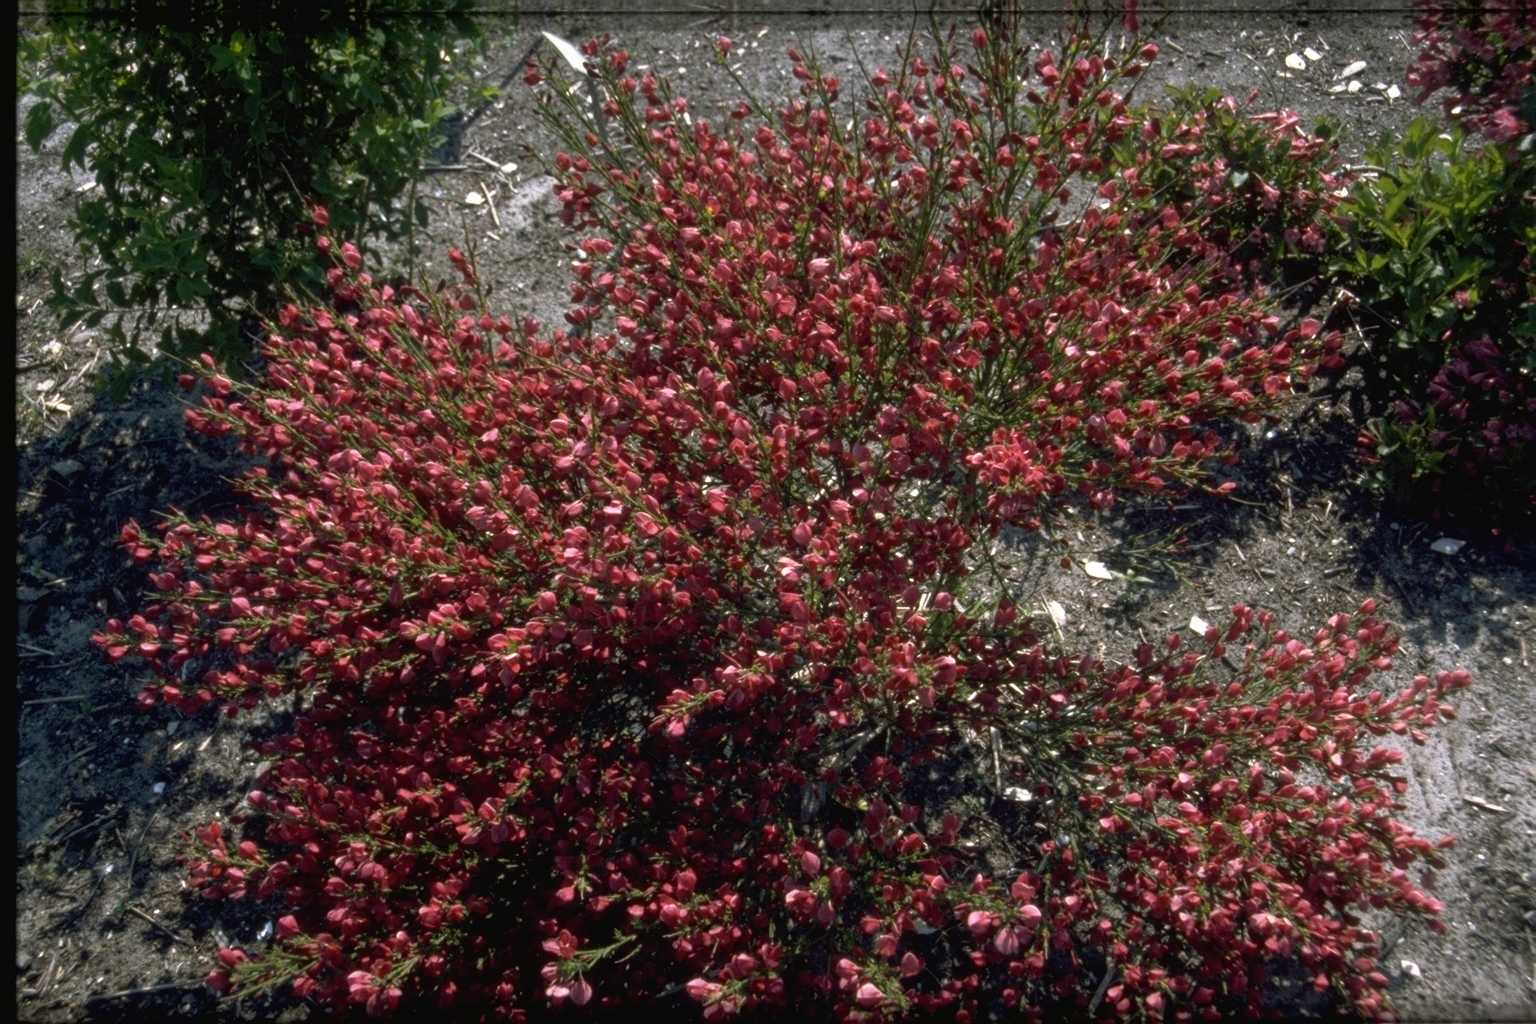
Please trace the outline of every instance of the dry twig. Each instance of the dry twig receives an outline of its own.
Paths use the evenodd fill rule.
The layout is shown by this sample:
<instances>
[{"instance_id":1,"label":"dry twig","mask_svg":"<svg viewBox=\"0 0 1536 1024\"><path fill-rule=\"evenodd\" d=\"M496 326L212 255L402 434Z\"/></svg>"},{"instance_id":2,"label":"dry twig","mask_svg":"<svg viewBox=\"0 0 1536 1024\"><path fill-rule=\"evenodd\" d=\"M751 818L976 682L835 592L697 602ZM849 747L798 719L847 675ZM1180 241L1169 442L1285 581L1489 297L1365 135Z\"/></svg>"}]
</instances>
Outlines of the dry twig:
<instances>
[{"instance_id":1,"label":"dry twig","mask_svg":"<svg viewBox=\"0 0 1536 1024\"><path fill-rule=\"evenodd\" d=\"M130 904L125 909L142 919L164 935L171 939L173 943L190 944L188 940L168 928L138 906Z\"/></svg>"}]
</instances>

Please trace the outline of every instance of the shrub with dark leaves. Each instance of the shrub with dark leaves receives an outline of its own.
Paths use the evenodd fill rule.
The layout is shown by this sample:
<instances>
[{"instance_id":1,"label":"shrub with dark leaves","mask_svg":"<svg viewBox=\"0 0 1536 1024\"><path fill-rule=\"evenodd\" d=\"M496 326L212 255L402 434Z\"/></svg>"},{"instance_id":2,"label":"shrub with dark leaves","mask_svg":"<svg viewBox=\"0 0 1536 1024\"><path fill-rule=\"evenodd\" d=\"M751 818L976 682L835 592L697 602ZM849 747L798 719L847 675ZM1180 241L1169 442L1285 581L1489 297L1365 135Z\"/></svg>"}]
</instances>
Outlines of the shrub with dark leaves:
<instances>
[{"instance_id":1,"label":"shrub with dark leaves","mask_svg":"<svg viewBox=\"0 0 1536 1024\"><path fill-rule=\"evenodd\" d=\"M1361 370L1364 396L1373 418L1359 436L1368 467L1365 479L1405 511L1507 537L1536 525L1536 481L1530 469L1536 410L1532 403L1532 376L1536 371L1536 97L1531 65L1536 45L1536 15L1530 5L1429 7L1420 21L1423 51L1410 78L1430 93L1444 85L1454 90L1446 103L1460 123L1449 126L1422 118L1371 154L1383 173L1357 182L1339 210L1343 226L1329 255L1330 269L1358 300L1354 316L1366 339L1349 361Z\"/></svg>"},{"instance_id":2,"label":"shrub with dark leaves","mask_svg":"<svg viewBox=\"0 0 1536 1024\"><path fill-rule=\"evenodd\" d=\"M1497 143L1513 143L1536 130L1536 7L1527 0L1460 0L1454 3L1420 0L1414 40L1422 47L1406 78L1409 84L1421 90L1417 100L1421 103L1440 90L1448 90L1443 102L1446 111L1464 122L1469 129Z\"/></svg>"}]
</instances>

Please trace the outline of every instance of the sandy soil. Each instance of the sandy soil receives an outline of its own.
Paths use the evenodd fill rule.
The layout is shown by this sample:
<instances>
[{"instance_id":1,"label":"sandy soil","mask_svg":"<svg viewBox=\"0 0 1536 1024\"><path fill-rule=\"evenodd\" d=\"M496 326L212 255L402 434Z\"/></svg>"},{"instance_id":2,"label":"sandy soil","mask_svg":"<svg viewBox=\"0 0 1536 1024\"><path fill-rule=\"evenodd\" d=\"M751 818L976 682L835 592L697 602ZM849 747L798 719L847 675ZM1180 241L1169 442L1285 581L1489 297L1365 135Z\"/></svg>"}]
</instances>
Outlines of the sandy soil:
<instances>
[{"instance_id":1,"label":"sandy soil","mask_svg":"<svg viewBox=\"0 0 1536 1024\"><path fill-rule=\"evenodd\" d=\"M178 391L147 380L118 402L96 396L89 385L100 351L92 332L61 331L41 306L50 267L80 273L67 230L68 210L90 179L58 171L59 137L34 157L18 136L17 407L17 1013L21 1020L313 1019L306 1006L284 997L216 1005L201 983L219 943L260 944L273 908L188 901L174 857L188 828L230 813L259 770L248 739L281 726L281 713L231 722L136 713L134 679L98 658L87 637L108 616L135 608L143 574L126 566L112 541L130 516L148 524L167 506L217 513L232 504L224 479L239 468L230 455L184 438ZM1410 1020L1536 1020L1536 763L1529 737L1531 647L1536 644L1536 557L1465 548L1450 557L1431 550L1435 529L1383 517L1351 487L1354 428L1341 408L1304 400L1285 423L1253 433L1244 453L1241 500L1134 509L1015 544L1019 595L1062 605L1069 637L1088 649L1124 650L1127 636L1179 628L1241 600L1274 608L1285 627L1305 627L1374 593L1406 633L1400 675L1464 665L1477 677L1454 720L1412 754L1405 819L1425 832L1461 837L1453 865L1431 882L1445 906L1446 936L1414 930L1398 936L1386 960L1399 1010ZM1154 85L1206 82L1241 97L1258 88L1260 108L1294 107L1310 122L1324 113L1343 123L1346 157L1357 160L1368 139L1401 127L1417 112L1406 98L1386 97L1410 63L1409 26L1402 13L1328 14L1290 3L1272 14L1183 16L1168 24ZM464 170L430 174L422 184L435 213L424 243L429 276L447 276L446 248L470 235L500 307L558 321L564 296L565 238L530 149L548 147L517 84L469 127L460 145ZM790 81L784 47L810 44L831 68L891 64L910 24L906 17L772 16L700 7L698 17L636 15L552 16L540 24L495 21L482 79L499 82L543 27L575 40L608 30L643 63L669 73L703 116L733 95L707 65L708 42L721 31L736 39L745 77L762 95L785 95ZM1135 569L1150 582L1100 581L1059 565L1063 542L1072 555ZM1332 92L1338 70L1360 59L1359 91ZM1309 47L1320 56L1302 72L1287 68L1285 57ZM484 187L492 202L470 206L463 197Z\"/></svg>"}]
</instances>

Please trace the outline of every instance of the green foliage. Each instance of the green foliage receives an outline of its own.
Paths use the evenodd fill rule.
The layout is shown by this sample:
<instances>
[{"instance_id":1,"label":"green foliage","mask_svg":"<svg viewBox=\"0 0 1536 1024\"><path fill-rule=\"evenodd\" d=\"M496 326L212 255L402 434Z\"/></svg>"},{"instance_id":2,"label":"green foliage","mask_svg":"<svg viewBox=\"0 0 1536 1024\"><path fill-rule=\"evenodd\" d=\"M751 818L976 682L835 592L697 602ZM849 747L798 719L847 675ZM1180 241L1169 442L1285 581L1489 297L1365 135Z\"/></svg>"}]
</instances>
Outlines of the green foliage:
<instances>
[{"instance_id":1,"label":"green foliage","mask_svg":"<svg viewBox=\"0 0 1536 1024\"><path fill-rule=\"evenodd\" d=\"M1457 343L1486 334L1523 337L1523 347L1536 343L1536 315L1528 262L1536 237L1536 212L1530 203L1536 180L1531 159L1512 159L1497 147L1469 148L1463 131L1418 118L1396 143L1377 147L1370 157L1387 172L1358 184L1339 211L1349 222L1344 243L1333 248L1330 268L1357 297L1371 346L1359 361L1373 405L1378 408L1407 392L1416 393L1430 381Z\"/></svg>"},{"instance_id":2,"label":"green foliage","mask_svg":"<svg viewBox=\"0 0 1536 1024\"><path fill-rule=\"evenodd\" d=\"M1356 315L1365 340L1352 362L1361 370L1367 410L1378 415L1367 429L1375 460L1366 480L1399 503L1438 515L1459 504L1487 515L1529 516L1536 482L1522 465L1531 455L1536 428L1536 226L1536 154L1516 147L1470 147L1463 131L1419 119L1396 141L1377 146L1370 157L1384 169L1375 179L1359 181L1339 210L1344 224L1329 254L1330 272L1357 297ZM1454 489L1443 485L1447 477L1458 479Z\"/></svg>"},{"instance_id":3,"label":"green foliage","mask_svg":"<svg viewBox=\"0 0 1536 1024\"><path fill-rule=\"evenodd\" d=\"M141 360L140 333L159 328L159 349L186 355L209 347L226 358L241 356L240 320L260 315L286 288L317 285L302 233L310 204L323 204L346 236L400 238L426 220L426 207L412 196L399 202L442 135L437 124L451 109L448 97L462 77L458 43L480 34L468 18L409 4L394 17L328 17L323 8L294 18L278 7L211 3L187 8L137 7L119 18L55 16L18 47L18 90L36 100L25 115L24 136L35 152L60 128L68 131L60 162L91 172L97 185L80 200L71 225L92 271L71 281L56 273L50 305L64 323L105 324L118 361ZM206 319L208 334L187 328L186 320Z\"/></svg>"}]
</instances>

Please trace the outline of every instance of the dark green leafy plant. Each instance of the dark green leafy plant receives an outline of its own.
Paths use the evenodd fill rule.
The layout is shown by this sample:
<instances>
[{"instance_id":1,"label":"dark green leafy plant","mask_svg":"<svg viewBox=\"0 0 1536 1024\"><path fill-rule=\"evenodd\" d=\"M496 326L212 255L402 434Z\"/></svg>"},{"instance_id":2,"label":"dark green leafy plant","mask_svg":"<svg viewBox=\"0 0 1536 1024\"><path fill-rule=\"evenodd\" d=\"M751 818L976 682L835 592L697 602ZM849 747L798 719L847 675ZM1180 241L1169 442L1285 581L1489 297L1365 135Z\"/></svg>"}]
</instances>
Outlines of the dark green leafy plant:
<instances>
[{"instance_id":1,"label":"dark green leafy plant","mask_svg":"<svg viewBox=\"0 0 1536 1024\"><path fill-rule=\"evenodd\" d=\"M1520 263L1527 253L1536 221L1528 206L1531 174L1496 147L1469 148L1461 129L1446 130L1422 118L1410 125L1398 144L1374 149L1371 159L1389 169L1377 178L1359 183L1340 211L1351 221L1347 243L1332 254L1332 267L1358 298L1363 328L1375 342L1360 360L1370 397L1379 408L1403 390L1421 389L1441 366L1454 340L1508 324L1530 337L1536 329L1536 317L1525 300Z\"/></svg>"},{"instance_id":2,"label":"dark green leafy plant","mask_svg":"<svg viewBox=\"0 0 1536 1024\"><path fill-rule=\"evenodd\" d=\"M1525 465L1536 439L1536 264L1536 158L1517 147L1471 146L1459 125L1447 129L1420 118L1395 143L1379 146L1370 156L1385 169L1376 178L1359 182L1339 209L1346 223L1329 254L1330 270L1357 298L1355 313L1364 340L1351 361L1362 373L1363 414L1374 416L1362 438L1375 458L1367 480L1399 501L1434 515L1452 512L1451 504L1498 517L1529 517L1534 483ZM1459 478L1455 489L1440 484L1449 473Z\"/></svg>"},{"instance_id":3,"label":"dark green leafy plant","mask_svg":"<svg viewBox=\"0 0 1536 1024\"><path fill-rule=\"evenodd\" d=\"M191 8L140 7L122 18L56 16L26 38L18 53L18 89L35 100L25 114L24 136L35 152L61 127L69 131L61 162L91 172L96 184L79 203L72 225L89 270L73 279L55 270L50 305L62 322L104 326L119 367L147 359L138 342L159 327L159 349L183 355L207 347L233 357L242 351L241 323L251 324L289 286L315 288L304 245L291 226L306 223L309 204L325 204L337 226L353 237L398 239L426 221L426 206L407 193L425 157L438 144L451 93L462 81L458 44L480 34L469 18L411 3L393 17L286 17L281 9L214 3Z\"/></svg>"}]
</instances>

